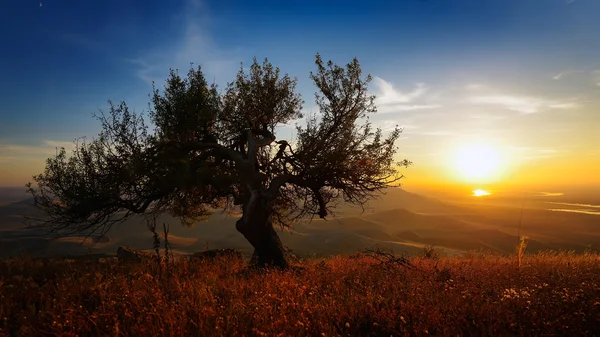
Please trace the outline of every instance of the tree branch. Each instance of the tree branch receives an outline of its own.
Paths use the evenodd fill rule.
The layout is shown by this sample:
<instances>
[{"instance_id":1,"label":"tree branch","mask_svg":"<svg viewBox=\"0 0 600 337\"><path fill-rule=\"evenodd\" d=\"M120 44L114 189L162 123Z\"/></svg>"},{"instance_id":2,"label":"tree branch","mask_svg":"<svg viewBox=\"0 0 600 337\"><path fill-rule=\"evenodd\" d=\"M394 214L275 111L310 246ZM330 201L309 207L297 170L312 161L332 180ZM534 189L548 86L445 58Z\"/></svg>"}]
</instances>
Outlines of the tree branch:
<instances>
[{"instance_id":1,"label":"tree branch","mask_svg":"<svg viewBox=\"0 0 600 337\"><path fill-rule=\"evenodd\" d=\"M182 148L186 150L214 150L226 157L227 157L241 167L246 167L248 164L248 160L244 159L240 152L234 150L217 143L209 142L187 142L183 143L173 142L167 142L167 144L181 144Z\"/></svg>"}]
</instances>

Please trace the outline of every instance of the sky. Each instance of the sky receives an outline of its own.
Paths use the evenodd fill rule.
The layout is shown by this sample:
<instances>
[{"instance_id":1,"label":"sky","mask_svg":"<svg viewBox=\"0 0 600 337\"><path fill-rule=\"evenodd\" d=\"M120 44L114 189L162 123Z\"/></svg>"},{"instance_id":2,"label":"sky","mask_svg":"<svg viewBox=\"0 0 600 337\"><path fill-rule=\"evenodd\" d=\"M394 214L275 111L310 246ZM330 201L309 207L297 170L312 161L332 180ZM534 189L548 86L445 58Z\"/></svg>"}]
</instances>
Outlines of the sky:
<instances>
[{"instance_id":1,"label":"sky","mask_svg":"<svg viewBox=\"0 0 600 337\"><path fill-rule=\"evenodd\" d=\"M364 71L374 76L369 90L377 96L378 112L370 120L387 131L399 124L404 129L399 145L398 159L410 159L414 165L403 170L405 187L462 184L477 188L488 185L600 186L600 45L600 0L490 0L314 1L279 1L185 0L162 1L112 0L92 1L70 0L0 0L0 35L2 39L0 73L0 186L22 186L44 170L45 159L56 153L56 147L72 148L73 140L80 137L94 138L100 127L93 114L108 107L107 100L124 101L138 113L147 110L152 81L162 86L170 68L187 70L191 62L201 66L208 79L223 88L243 64L267 57L274 65L298 79L298 89L305 101L303 110L315 112L314 87L309 78L316 53L341 65L357 57ZM283 127L279 136L290 137L293 127Z\"/></svg>"}]
</instances>

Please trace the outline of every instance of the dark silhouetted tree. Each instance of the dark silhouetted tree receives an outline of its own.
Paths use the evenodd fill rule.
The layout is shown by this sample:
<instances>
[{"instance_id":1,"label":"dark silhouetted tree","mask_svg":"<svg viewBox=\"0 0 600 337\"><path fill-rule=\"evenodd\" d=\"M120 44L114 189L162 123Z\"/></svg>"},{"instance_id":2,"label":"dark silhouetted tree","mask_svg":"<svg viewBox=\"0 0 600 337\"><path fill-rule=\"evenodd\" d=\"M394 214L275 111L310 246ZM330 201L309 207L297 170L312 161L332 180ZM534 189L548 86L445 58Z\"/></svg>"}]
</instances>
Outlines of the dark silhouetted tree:
<instances>
[{"instance_id":1,"label":"dark silhouetted tree","mask_svg":"<svg viewBox=\"0 0 600 337\"><path fill-rule=\"evenodd\" d=\"M295 92L296 80L283 75L266 60L261 66L255 59L248 72L242 69L222 93L208 84L200 68L191 68L185 79L172 70L162 92L153 87L149 114L156 129L150 133L140 114L132 113L125 103L110 104L110 113L97 116L103 128L95 140L78 143L70 157L62 147L56 156L47 160L45 171L26 186L45 215L36 225L62 235L77 233L104 234L113 226L137 214L150 217L165 213L174 215L189 225L205 218L217 209L236 210L243 213L235 227L252 244L258 265L288 266L281 242L273 226L289 226L299 220L317 215L323 219L339 201L361 205L401 177L396 165L408 165L407 161L395 162L396 142L401 131L397 127L386 137L369 123L367 115L376 111L374 99L366 90L371 76L364 77L356 58L344 68L323 60L316 54L317 71L309 75L317 87L316 100L320 114L308 116L305 126L297 126L297 141L276 139L275 129L302 117L300 95Z\"/></svg>"}]
</instances>

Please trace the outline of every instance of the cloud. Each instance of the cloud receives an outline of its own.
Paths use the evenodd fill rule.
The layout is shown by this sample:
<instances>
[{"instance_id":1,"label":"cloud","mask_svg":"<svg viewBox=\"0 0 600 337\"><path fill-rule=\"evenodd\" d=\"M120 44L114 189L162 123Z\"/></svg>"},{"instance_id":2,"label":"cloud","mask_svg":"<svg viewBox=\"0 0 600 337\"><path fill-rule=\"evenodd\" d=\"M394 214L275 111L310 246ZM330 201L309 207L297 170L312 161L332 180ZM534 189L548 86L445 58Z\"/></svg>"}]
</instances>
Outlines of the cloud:
<instances>
[{"instance_id":1,"label":"cloud","mask_svg":"<svg viewBox=\"0 0 600 337\"><path fill-rule=\"evenodd\" d=\"M377 101L378 99L378 105L394 105L411 102L417 98L418 98L428 92L428 87L423 83L418 83L415 88L411 91L405 93L393 88L392 84L379 77L374 77L374 83L378 90Z\"/></svg>"},{"instance_id":2,"label":"cloud","mask_svg":"<svg viewBox=\"0 0 600 337\"><path fill-rule=\"evenodd\" d=\"M150 50L143 51L143 56L127 60L136 67L136 75L149 84L153 81L160 85L167 76L169 69L177 69L185 73L190 67L190 63L194 63L194 67L200 65L210 83L210 74L217 80L223 81L239 67L239 58L230 53L220 49L212 39L208 25L210 21L208 10L203 1L195 0L186 0L181 29L173 39L174 43L153 46Z\"/></svg>"},{"instance_id":3,"label":"cloud","mask_svg":"<svg viewBox=\"0 0 600 337\"><path fill-rule=\"evenodd\" d=\"M546 148L534 147L514 146L516 147L509 147L509 151L513 152L519 155L523 160L542 159L550 158L560 156L571 151L567 149L550 149Z\"/></svg>"},{"instance_id":4,"label":"cloud","mask_svg":"<svg viewBox=\"0 0 600 337\"><path fill-rule=\"evenodd\" d=\"M487 89L487 88L485 85L476 83L472 83L465 86L465 89L469 91L477 91Z\"/></svg>"},{"instance_id":5,"label":"cloud","mask_svg":"<svg viewBox=\"0 0 600 337\"><path fill-rule=\"evenodd\" d=\"M427 85L423 83L418 83L411 91L405 92L395 89L391 83L379 77L374 77L374 84L377 88L376 93L376 103L378 107L378 111L382 113L386 113L404 111L424 110L440 108L441 105L428 103L424 102L420 103L413 103L414 101L423 100L424 96L430 91Z\"/></svg>"},{"instance_id":6,"label":"cloud","mask_svg":"<svg viewBox=\"0 0 600 337\"><path fill-rule=\"evenodd\" d=\"M524 113L533 113L537 112L541 104L539 100L533 98L525 97L518 97L506 95L494 95L490 96L477 96L469 98L469 102L473 104L477 104L498 105L502 106L508 109Z\"/></svg>"},{"instance_id":7,"label":"cloud","mask_svg":"<svg viewBox=\"0 0 600 337\"><path fill-rule=\"evenodd\" d=\"M554 109L574 109L579 107L579 104L571 102L567 102L569 103L561 103L549 104L548 107Z\"/></svg>"},{"instance_id":8,"label":"cloud","mask_svg":"<svg viewBox=\"0 0 600 337\"><path fill-rule=\"evenodd\" d=\"M537 192L538 197L539 196L550 197L559 196L563 196L564 194L565 193L557 192Z\"/></svg>"},{"instance_id":9,"label":"cloud","mask_svg":"<svg viewBox=\"0 0 600 337\"><path fill-rule=\"evenodd\" d=\"M595 75L595 81L597 86L600 86L600 70L594 70L593 72Z\"/></svg>"},{"instance_id":10,"label":"cloud","mask_svg":"<svg viewBox=\"0 0 600 337\"><path fill-rule=\"evenodd\" d=\"M458 133L451 131L441 130L437 130L439 131L435 131L415 132L411 133L413 134L427 136L454 136L458 135Z\"/></svg>"},{"instance_id":11,"label":"cloud","mask_svg":"<svg viewBox=\"0 0 600 337\"><path fill-rule=\"evenodd\" d=\"M431 104L427 105L397 105L393 107L395 111L407 111L420 110L433 109L443 107L440 105L434 105Z\"/></svg>"},{"instance_id":12,"label":"cloud","mask_svg":"<svg viewBox=\"0 0 600 337\"><path fill-rule=\"evenodd\" d=\"M562 71L552 77L552 79L556 80L560 80L563 79L568 76L574 74L578 74L584 72L580 70L564 70L566 71Z\"/></svg>"},{"instance_id":13,"label":"cloud","mask_svg":"<svg viewBox=\"0 0 600 337\"><path fill-rule=\"evenodd\" d=\"M550 202L550 201L546 203L554 204L570 206L575 206L593 208L600 208L600 205L591 204L579 203L558 202ZM562 194L563 193L559 194L562 195Z\"/></svg>"},{"instance_id":14,"label":"cloud","mask_svg":"<svg viewBox=\"0 0 600 337\"><path fill-rule=\"evenodd\" d=\"M527 114L536 113L546 109L574 109L579 107L579 104L572 102L562 102L550 101L545 99L525 96L516 96L510 95L499 94L495 95L473 96L468 98L467 101L472 104L496 105L511 110Z\"/></svg>"},{"instance_id":15,"label":"cloud","mask_svg":"<svg viewBox=\"0 0 600 337\"><path fill-rule=\"evenodd\" d=\"M564 74L564 72L561 72L556 75L552 77L554 78L552 79L557 80L561 79L561 78Z\"/></svg>"}]
</instances>

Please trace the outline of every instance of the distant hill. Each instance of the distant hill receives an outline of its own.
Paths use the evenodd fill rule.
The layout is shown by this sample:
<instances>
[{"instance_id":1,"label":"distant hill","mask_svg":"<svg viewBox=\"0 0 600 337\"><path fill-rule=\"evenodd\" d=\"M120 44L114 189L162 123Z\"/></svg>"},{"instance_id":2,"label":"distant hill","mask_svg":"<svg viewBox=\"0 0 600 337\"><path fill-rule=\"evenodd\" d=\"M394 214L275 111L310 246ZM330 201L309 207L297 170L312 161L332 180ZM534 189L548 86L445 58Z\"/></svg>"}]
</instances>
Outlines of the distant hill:
<instances>
[{"instance_id":1,"label":"distant hill","mask_svg":"<svg viewBox=\"0 0 600 337\"><path fill-rule=\"evenodd\" d=\"M31 196L26 193L26 189L23 185L23 187L0 187L0 206L6 205L12 203L13 203L27 199Z\"/></svg>"},{"instance_id":2,"label":"distant hill","mask_svg":"<svg viewBox=\"0 0 600 337\"><path fill-rule=\"evenodd\" d=\"M32 198L29 198L18 201L9 203L1 207L11 208L13 209L26 208L30 208L34 206L34 199Z\"/></svg>"},{"instance_id":3,"label":"distant hill","mask_svg":"<svg viewBox=\"0 0 600 337\"><path fill-rule=\"evenodd\" d=\"M433 214L456 214L464 212L461 208L431 197L426 197L415 193L409 192L401 188L387 188L385 193L377 198L372 200L367 203L366 208L376 212L387 210L400 208L405 209L411 212Z\"/></svg>"},{"instance_id":4,"label":"distant hill","mask_svg":"<svg viewBox=\"0 0 600 337\"><path fill-rule=\"evenodd\" d=\"M421 254L425 245L435 245L437 249L450 254L463 254L469 251L488 251L511 255L519 241L518 234L530 236L528 251L552 249L563 249L581 252L589 245L600 246L599 217L583 214L551 212L539 209L527 209L521 214L521 209L488 205L482 202L466 205L450 204L434 198L426 197L397 188L389 188L385 194L367 204L364 213L360 208L343 205L338 209L337 217L330 217L326 220L316 219L311 222L302 222L291 231L281 232L282 241L293 250L303 255L314 254L324 256L335 254L348 254L377 245L388 247L399 253ZM44 256L88 254L115 254L117 246L124 245L140 249L150 249L152 245L152 235L141 217L135 217L111 229L105 238L96 237L84 241L83 237L52 240L24 227L22 215L41 215L32 205L32 198L27 198L0 206L0 256L14 255L23 250L30 254ZM235 228L237 217L215 213L207 222L199 223L192 228L181 226L179 220L164 214L158 218L158 224L170 224L171 243L174 250L183 253L190 253L209 248L235 248L251 253L252 247Z\"/></svg>"}]
</instances>

